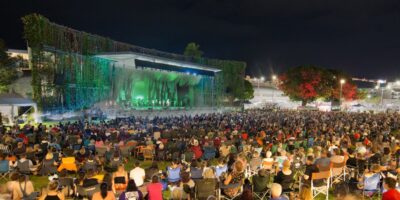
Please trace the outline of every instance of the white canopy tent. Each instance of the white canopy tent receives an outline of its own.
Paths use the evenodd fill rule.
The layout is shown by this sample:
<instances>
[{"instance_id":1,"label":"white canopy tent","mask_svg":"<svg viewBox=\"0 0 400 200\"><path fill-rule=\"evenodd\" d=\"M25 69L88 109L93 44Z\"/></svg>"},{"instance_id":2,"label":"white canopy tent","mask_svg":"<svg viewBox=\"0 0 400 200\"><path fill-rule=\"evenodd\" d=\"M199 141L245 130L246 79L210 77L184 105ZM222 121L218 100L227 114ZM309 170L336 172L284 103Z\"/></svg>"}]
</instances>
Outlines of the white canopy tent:
<instances>
[{"instance_id":1,"label":"white canopy tent","mask_svg":"<svg viewBox=\"0 0 400 200\"><path fill-rule=\"evenodd\" d=\"M26 98L14 93L2 93L4 94L0 94L0 111L2 115L2 118L4 118L8 119L8 123L13 124L14 122L15 117L18 117L18 108L21 107L32 107L34 110L34 118L35 122L39 121L37 113L38 109L37 108L37 104L30 99Z\"/></svg>"}]
</instances>

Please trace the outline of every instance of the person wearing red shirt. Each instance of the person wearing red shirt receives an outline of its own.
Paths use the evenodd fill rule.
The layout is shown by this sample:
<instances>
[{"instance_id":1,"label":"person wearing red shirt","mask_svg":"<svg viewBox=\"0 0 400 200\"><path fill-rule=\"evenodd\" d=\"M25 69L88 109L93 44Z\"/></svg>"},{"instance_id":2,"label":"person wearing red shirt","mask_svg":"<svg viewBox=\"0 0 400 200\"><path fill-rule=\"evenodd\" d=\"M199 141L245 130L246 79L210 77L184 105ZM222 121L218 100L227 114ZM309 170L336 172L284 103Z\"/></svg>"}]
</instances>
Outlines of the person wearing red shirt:
<instances>
[{"instance_id":1,"label":"person wearing red shirt","mask_svg":"<svg viewBox=\"0 0 400 200\"><path fill-rule=\"evenodd\" d=\"M152 178L152 182L151 183L147 185L148 199L151 200L162 200L162 191L163 187L161 183L159 181L159 177L156 175L155 174Z\"/></svg>"},{"instance_id":2,"label":"person wearing red shirt","mask_svg":"<svg viewBox=\"0 0 400 200\"><path fill-rule=\"evenodd\" d=\"M383 193L382 200L400 200L400 192L396 190L396 180L390 177L388 177L384 179L384 183L383 185L384 187L387 191Z\"/></svg>"},{"instance_id":3,"label":"person wearing red shirt","mask_svg":"<svg viewBox=\"0 0 400 200\"><path fill-rule=\"evenodd\" d=\"M358 132L354 134L354 139L356 139L358 141L359 140L361 136L360 133L358 133Z\"/></svg>"},{"instance_id":4,"label":"person wearing red shirt","mask_svg":"<svg viewBox=\"0 0 400 200\"><path fill-rule=\"evenodd\" d=\"M247 140L248 138L248 136L247 132L243 131L241 136L243 140Z\"/></svg>"}]
</instances>

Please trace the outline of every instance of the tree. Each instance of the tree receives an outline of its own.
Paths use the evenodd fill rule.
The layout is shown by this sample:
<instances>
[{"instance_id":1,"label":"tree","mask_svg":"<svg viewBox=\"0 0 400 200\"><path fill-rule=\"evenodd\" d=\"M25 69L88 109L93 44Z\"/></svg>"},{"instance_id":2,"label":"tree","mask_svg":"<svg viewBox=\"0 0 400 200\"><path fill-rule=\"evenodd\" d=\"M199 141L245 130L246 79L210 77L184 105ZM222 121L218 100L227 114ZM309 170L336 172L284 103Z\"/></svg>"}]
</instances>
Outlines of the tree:
<instances>
[{"instance_id":1,"label":"tree","mask_svg":"<svg viewBox=\"0 0 400 200\"><path fill-rule=\"evenodd\" d=\"M323 81L327 73L321 68L313 66L298 66L300 67L291 68L285 73L279 77L279 87L290 99L298 101L302 101L302 105L305 106L309 102L313 101L318 98L330 96L329 95L331 87Z\"/></svg>"},{"instance_id":2,"label":"tree","mask_svg":"<svg viewBox=\"0 0 400 200\"><path fill-rule=\"evenodd\" d=\"M357 87L352 81L351 77L342 71L330 69L326 71L328 72L328 74L326 79L328 80L329 84L332 88L332 90L331 94L329 98L331 100L339 100L340 98L340 90L342 90L342 94L341 95L344 100L352 100L359 99L359 96ZM345 80L345 83L341 86L340 80Z\"/></svg>"},{"instance_id":3,"label":"tree","mask_svg":"<svg viewBox=\"0 0 400 200\"><path fill-rule=\"evenodd\" d=\"M241 99L245 100L249 100L253 98L254 98L254 90L252 85L248 80L244 80L244 90L242 96L244 97Z\"/></svg>"},{"instance_id":4,"label":"tree","mask_svg":"<svg viewBox=\"0 0 400 200\"><path fill-rule=\"evenodd\" d=\"M196 58L200 58L203 54L203 53L200 49L200 45L197 44L193 42L189 42L191 43L188 43L184 51L184 55L187 56L193 57Z\"/></svg>"},{"instance_id":5,"label":"tree","mask_svg":"<svg viewBox=\"0 0 400 200\"><path fill-rule=\"evenodd\" d=\"M17 69L16 71L15 65L16 59L13 59L9 57L6 51L6 49L4 41L0 39L0 92L4 92L8 90L8 86L18 77L17 74Z\"/></svg>"},{"instance_id":6,"label":"tree","mask_svg":"<svg viewBox=\"0 0 400 200\"><path fill-rule=\"evenodd\" d=\"M336 100L340 98L340 90L342 90L342 97L346 100L354 100L358 98L358 94L357 87L351 80L350 76L340 71L336 70L328 69L324 69L319 67L311 66L298 66L300 67L291 68L285 73L279 77L280 81L279 86L280 89L293 100L302 101L302 105L305 106L309 102L313 101L318 98L324 98L328 100ZM341 85L340 80L344 79L346 82Z\"/></svg>"}]
</instances>

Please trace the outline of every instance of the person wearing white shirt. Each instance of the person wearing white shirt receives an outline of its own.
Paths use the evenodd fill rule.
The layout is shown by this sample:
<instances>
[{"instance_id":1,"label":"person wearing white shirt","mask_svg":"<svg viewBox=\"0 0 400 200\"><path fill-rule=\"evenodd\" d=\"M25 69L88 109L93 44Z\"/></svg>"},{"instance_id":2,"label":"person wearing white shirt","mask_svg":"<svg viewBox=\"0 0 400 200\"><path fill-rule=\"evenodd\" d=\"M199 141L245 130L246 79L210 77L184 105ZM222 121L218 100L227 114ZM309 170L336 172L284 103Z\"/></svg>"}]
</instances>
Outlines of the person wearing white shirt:
<instances>
[{"instance_id":1,"label":"person wearing white shirt","mask_svg":"<svg viewBox=\"0 0 400 200\"><path fill-rule=\"evenodd\" d=\"M145 170L142 168L140 168L140 163L138 162L135 163L135 168L130 171L130 179L134 180L136 184L137 187L139 187L143 185L145 177Z\"/></svg>"}]
</instances>

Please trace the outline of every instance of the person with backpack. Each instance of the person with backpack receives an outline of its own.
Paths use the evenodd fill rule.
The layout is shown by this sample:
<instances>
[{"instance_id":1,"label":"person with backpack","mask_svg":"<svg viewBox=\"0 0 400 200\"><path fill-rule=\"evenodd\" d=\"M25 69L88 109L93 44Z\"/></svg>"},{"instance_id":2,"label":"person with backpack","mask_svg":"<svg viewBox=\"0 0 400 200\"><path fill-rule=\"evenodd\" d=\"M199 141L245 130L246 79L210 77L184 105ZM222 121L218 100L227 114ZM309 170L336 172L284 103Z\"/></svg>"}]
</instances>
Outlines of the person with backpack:
<instances>
[{"instance_id":1,"label":"person with backpack","mask_svg":"<svg viewBox=\"0 0 400 200\"><path fill-rule=\"evenodd\" d=\"M141 191L137 188L135 181L131 179L128 183L127 188L125 191L120 194L119 199L120 200L141 200L143 199L143 195Z\"/></svg>"}]
</instances>

